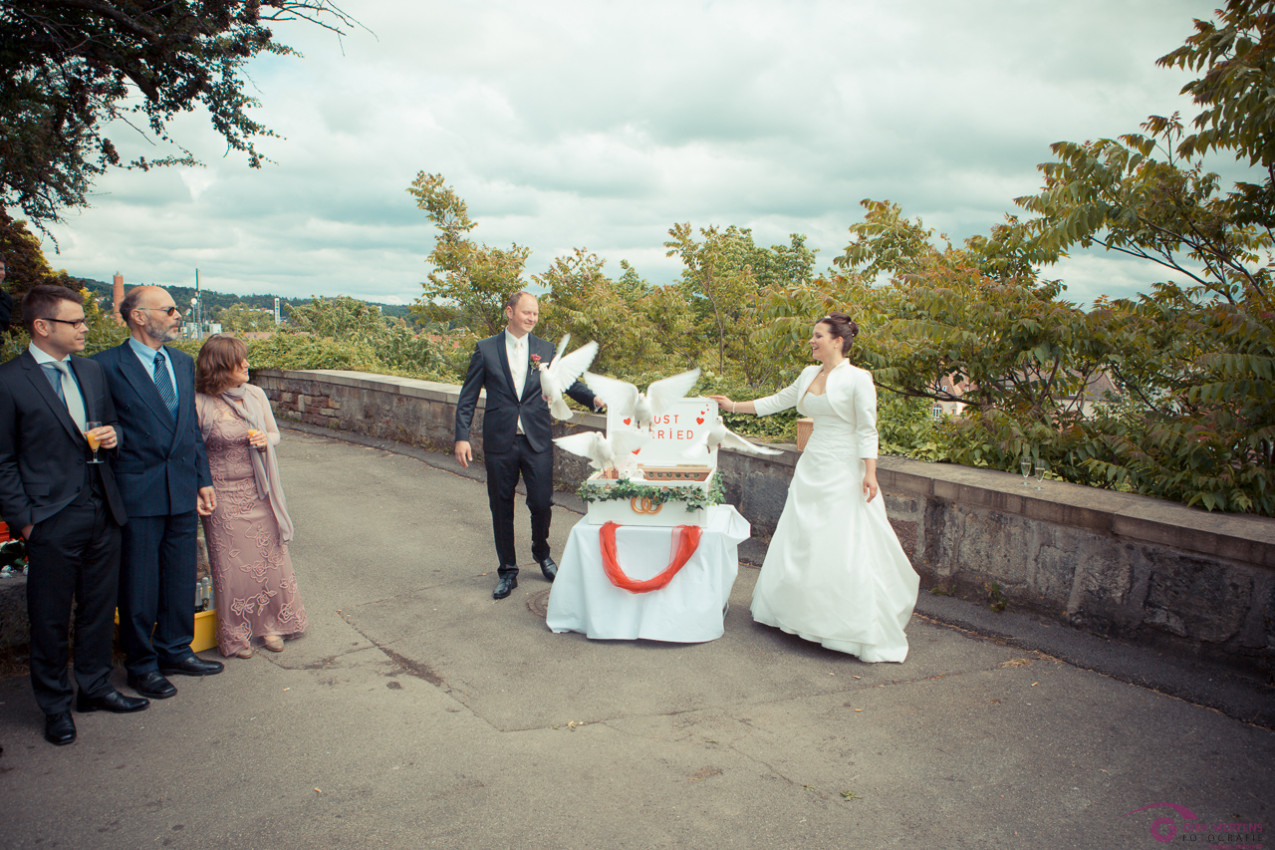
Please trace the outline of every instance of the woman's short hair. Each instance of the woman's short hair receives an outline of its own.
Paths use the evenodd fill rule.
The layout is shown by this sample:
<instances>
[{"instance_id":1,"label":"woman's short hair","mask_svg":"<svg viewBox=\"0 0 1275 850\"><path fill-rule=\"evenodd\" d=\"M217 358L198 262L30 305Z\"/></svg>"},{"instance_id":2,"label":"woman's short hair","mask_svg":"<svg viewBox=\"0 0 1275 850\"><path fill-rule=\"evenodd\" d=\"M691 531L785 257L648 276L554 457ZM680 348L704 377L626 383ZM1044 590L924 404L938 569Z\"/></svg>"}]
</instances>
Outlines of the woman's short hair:
<instances>
[{"instance_id":1,"label":"woman's short hair","mask_svg":"<svg viewBox=\"0 0 1275 850\"><path fill-rule=\"evenodd\" d=\"M68 301L77 305L82 305L82 298L79 293L66 287L58 285L42 284L32 287L25 295L22 302L22 311L23 323L29 333L34 334L33 324L36 319L54 319L59 311L58 303L62 301Z\"/></svg>"},{"instance_id":2,"label":"woman's short hair","mask_svg":"<svg viewBox=\"0 0 1275 850\"><path fill-rule=\"evenodd\" d=\"M848 354L853 342L859 331L857 324L844 312L834 311L823 317L816 322L829 326L831 336L842 340L842 355Z\"/></svg>"},{"instance_id":3,"label":"woman's short hair","mask_svg":"<svg viewBox=\"0 0 1275 850\"><path fill-rule=\"evenodd\" d=\"M242 341L228 334L216 334L209 337L204 343L197 356L195 383L197 392L212 395L220 393L233 383L232 374L248 357L247 347Z\"/></svg>"}]
</instances>

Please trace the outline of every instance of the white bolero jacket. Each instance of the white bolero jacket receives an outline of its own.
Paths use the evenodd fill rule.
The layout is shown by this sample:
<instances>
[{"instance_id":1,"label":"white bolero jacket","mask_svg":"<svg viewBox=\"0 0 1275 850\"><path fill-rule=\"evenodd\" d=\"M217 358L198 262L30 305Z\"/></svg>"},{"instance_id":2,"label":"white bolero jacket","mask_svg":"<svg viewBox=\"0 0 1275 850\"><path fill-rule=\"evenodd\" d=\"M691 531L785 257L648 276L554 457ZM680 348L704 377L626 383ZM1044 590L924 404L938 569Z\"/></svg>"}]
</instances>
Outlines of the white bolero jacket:
<instances>
[{"instance_id":1,"label":"white bolero jacket","mask_svg":"<svg viewBox=\"0 0 1275 850\"><path fill-rule=\"evenodd\" d=\"M828 375L826 393L836 414L850 424L856 436L859 456L863 459L875 459L878 455L878 434L876 426L876 393L871 373L842 360ZM800 402L821 368L818 363L805 368L793 384L777 393L754 401L757 415L769 415L796 406L800 409Z\"/></svg>"}]
</instances>

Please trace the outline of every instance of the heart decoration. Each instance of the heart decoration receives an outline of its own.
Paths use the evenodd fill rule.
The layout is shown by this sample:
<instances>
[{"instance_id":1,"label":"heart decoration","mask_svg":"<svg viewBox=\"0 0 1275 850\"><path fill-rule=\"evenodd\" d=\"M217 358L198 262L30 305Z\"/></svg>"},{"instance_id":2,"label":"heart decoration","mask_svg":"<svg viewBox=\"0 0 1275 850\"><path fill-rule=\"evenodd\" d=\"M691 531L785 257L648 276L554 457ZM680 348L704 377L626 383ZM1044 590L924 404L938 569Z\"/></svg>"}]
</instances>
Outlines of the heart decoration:
<instances>
[{"instance_id":1,"label":"heart decoration","mask_svg":"<svg viewBox=\"0 0 1275 850\"><path fill-rule=\"evenodd\" d=\"M696 418L696 422L698 425L702 425L705 421L703 416L701 416Z\"/></svg>"},{"instance_id":2,"label":"heart decoration","mask_svg":"<svg viewBox=\"0 0 1275 850\"><path fill-rule=\"evenodd\" d=\"M624 421L623 422L626 426L631 424L632 420L631 418L626 418L622 420Z\"/></svg>"}]
</instances>

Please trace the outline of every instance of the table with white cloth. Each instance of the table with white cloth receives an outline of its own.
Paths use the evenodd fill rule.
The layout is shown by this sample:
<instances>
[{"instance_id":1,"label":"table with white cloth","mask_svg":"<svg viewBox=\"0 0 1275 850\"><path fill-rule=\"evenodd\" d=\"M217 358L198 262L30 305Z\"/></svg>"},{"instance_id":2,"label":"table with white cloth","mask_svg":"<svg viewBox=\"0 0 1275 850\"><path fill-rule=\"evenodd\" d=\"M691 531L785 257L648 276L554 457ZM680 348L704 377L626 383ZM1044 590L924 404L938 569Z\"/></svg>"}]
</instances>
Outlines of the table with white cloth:
<instances>
[{"instance_id":1,"label":"table with white cloth","mask_svg":"<svg viewBox=\"0 0 1275 850\"><path fill-rule=\"evenodd\" d=\"M663 588L639 594L614 586L605 571L600 538L601 526L582 519L571 531L549 599L546 621L552 632L580 632L592 639L632 640L641 639L688 643L711 641L724 634L724 614L738 569L738 544L749 538L750 524L730 504L705 508L708 512L696 551ZM616 561L627 577L638 582L650 579L667 569L680 532L674 527L625 525L616 529Z\"/></svg>"}]
</instances>

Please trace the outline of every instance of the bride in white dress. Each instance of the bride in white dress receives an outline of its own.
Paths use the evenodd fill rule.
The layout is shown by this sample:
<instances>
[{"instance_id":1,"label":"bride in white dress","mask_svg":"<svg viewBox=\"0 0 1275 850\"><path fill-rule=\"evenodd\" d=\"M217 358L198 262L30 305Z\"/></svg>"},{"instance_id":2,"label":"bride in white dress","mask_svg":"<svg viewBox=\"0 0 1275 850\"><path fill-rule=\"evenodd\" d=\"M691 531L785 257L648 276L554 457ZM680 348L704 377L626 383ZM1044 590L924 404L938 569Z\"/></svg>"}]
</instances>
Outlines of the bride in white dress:
<instances>
[{"instance_id":1,"label":"bride in white dress","mask_svg":"<svg viewBox=\"0 0 1275 850\"><path fill-rule=\"evenodd\" d=\"M792 385L774 395L749 402L733 402L725 396L712 396L726 411L766 415L793 407L814 420L813 432L795 468L785 504L753 593L752 612L756 621L855 656L865 662L904 662L908 651L905 628L917 599L919 580L888 521L876 477L877 443L875 389L869 372L851 365L845 356L858 329L845 313L834 312L815 323L810 342L813 357L820 363L806 368Z\"/></svg>"}]
</instances>

